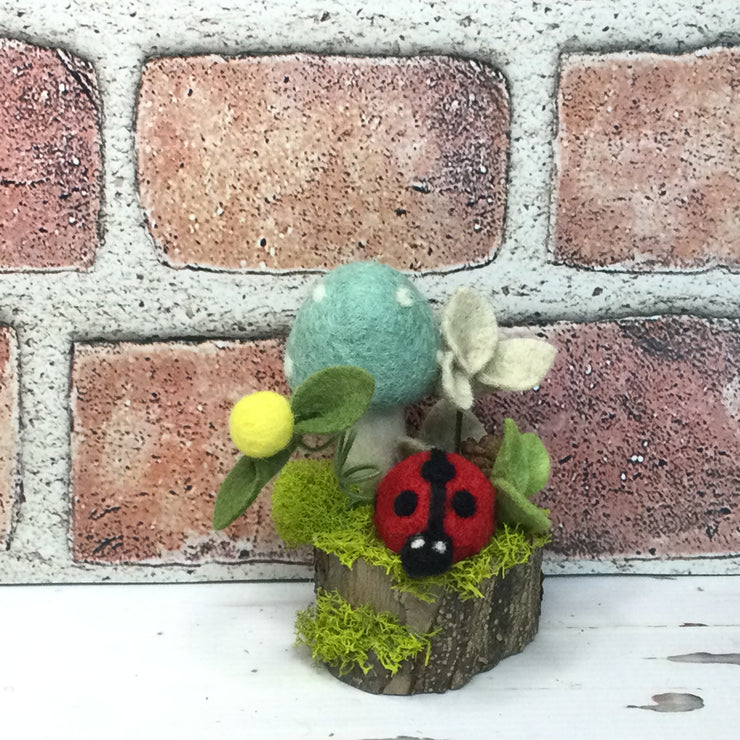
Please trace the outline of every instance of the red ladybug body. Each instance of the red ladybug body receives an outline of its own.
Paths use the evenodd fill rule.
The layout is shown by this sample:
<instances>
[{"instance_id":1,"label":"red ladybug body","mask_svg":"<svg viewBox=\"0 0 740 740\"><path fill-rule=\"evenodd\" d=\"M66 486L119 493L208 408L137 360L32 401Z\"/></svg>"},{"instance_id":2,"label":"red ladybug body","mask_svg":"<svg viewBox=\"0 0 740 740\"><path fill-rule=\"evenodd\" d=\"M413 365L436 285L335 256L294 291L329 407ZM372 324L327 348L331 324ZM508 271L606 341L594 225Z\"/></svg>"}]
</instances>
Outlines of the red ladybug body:
<instances>
[{"instance_id":1,"label":"red ladybug body","mask_svg":"<svg viewBox=\"0 0 740 740\"><path fill-rule=\"evenodd\" d=\"M459 455L435 449L410 456L390 470L381 482L376 495L374 521L379 536L392 551L400 554L403 566L409 576L417 577L442 573L454 563L478 552L488 542L494 531L495 493L490 481L476 466Z\"/></svg>"}]
</instances>

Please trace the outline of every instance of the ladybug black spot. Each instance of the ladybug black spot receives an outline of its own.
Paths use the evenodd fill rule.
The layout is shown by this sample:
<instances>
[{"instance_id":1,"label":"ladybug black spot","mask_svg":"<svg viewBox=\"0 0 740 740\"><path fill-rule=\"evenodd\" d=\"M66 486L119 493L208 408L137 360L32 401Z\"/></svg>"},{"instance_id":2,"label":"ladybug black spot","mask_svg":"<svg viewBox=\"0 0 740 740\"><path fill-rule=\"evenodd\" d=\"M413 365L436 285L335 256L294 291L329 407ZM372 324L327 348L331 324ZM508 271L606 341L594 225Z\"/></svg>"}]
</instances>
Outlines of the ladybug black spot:
<instances>
[{"instance_id":1,"label":"ladybug black spot","mask_svg":"<svg viewBox=\"0 0 740 740\"><path fill-rule=\"evenodd\" d=\"M474 496L466 489L456 491L452 498L452 505L453 509L458 516L462 518L468 518L474 516L476 512L476 501Z\"/></svg>"},{"instance_id":2,"label":"ladybug black spot","mask_svg":"<svg viewBox=\"0 0 740 740\"><path fill-rule=\"evenodd\" d=\"M404 490L395 498L393 506L394 512L396 516L403 517L411 516L415 512L418 501L418 496L413 490Z\"/></svg>"}]
</instances>

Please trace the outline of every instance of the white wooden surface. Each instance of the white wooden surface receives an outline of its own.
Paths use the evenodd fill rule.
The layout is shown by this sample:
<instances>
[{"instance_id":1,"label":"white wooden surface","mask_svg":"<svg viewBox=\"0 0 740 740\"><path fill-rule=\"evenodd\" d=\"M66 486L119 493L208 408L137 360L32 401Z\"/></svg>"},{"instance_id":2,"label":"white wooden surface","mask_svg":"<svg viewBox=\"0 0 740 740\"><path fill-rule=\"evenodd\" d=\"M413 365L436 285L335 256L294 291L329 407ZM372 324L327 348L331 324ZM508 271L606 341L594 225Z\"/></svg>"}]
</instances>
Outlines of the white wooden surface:
<instances>
[{"instance_id":1,"label":"white wooden surface","mask_svg":"<svg viewBox=\"0 0 740 740\"><path fill-rule=\"evenodd\" d=\"M0 586L0 737L24 740L72 738L195 738L202 740L225 738L329 738L353 740L400 737L473 740L477 738L672 738L740 738L740 664L673 663L666 657L691 653L740 654L740 577L694 577L674 578L595 576L547 578L540 634L528 648L454 693L408 697L381 697L364 694L337 681L293 646L293 614L313 599L310 583L160 585ZM703 698L704 707L688 712L667 714L629 706L651 705L651 696L668 692L690 693Z\"/></svg>"}]
</instances>

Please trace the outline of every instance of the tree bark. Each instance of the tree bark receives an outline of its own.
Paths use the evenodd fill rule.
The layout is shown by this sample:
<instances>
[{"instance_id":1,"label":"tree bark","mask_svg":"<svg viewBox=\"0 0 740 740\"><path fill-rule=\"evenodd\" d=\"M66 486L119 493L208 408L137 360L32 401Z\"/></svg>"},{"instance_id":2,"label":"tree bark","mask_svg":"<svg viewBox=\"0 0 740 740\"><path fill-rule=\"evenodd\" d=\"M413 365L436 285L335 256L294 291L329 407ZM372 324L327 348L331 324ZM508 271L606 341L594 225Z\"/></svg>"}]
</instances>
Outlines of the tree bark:
<instances>
[{"instance_id":1,"label":"tree bark","mask_svg":"<svg viewBox=\"0 0 740 740\"><path fill-rule=\"evenodd\" d=\"M392 612L415 633L427 633L440 629L432 639L428 666L425 653L405 662L393 676L370 653L371 670L366 674L357 666L341 677L336 669L329 667L330 672L345 682L370 693L403 695L421 693L439 693L462 686L478 673L490 669L504 658L519 652L534 638L538 628L542 594L541 549L535 552L528 563L510 568L504 576L485 580L480 587L484 597L461 600L455 593L439 590L433 603L424 602L412 595L393 590L391 580L383 568L372 566L361 560L356 561L351 569L344 567L335 556L316 550L315 555L315 589L336 590L353 607L368 604L376 611Z\"/></svg>"}]
</instances>

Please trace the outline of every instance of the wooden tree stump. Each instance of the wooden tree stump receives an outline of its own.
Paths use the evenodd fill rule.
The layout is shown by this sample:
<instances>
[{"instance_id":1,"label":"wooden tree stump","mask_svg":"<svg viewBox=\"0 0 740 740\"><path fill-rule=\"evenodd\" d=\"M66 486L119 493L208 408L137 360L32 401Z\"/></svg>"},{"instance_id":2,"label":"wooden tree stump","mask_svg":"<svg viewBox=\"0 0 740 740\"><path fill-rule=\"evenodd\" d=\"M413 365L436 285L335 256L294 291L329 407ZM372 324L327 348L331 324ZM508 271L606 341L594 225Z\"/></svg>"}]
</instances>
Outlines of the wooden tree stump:
<instances>
[{"instance_id":1,"label":"wooden tree stump","mask_svg":"<svg viewBox=\"0 0 740 740\"><path fill-rule=\"evenodd\" d=\"M424 654L405 662L394 676L384 668L371 652L369 661L372 667L366 675L358 666L340 677L338 670L329 667L330 672L344 682L370 693L403 695L421 693L439 693L462 686L478 673L490 669L504 658L519 652L534 638L538 628L542 594L542 550L538 549L526 564L514 566L503 576L485 580L480 587L484 597L461 600L455 593L439 590L433 603L427 603L410 594L393 590L391 580L383 568L369 565L363 560L356 561L351 569L341 564L337 557L318 550L315 554L315 589L336 590L347 602L356 607L367 603L377 612L391 612L415 633L427 633L440 629L432 639L430 657L426 666Z\"/></svg>"}]
</instances>

